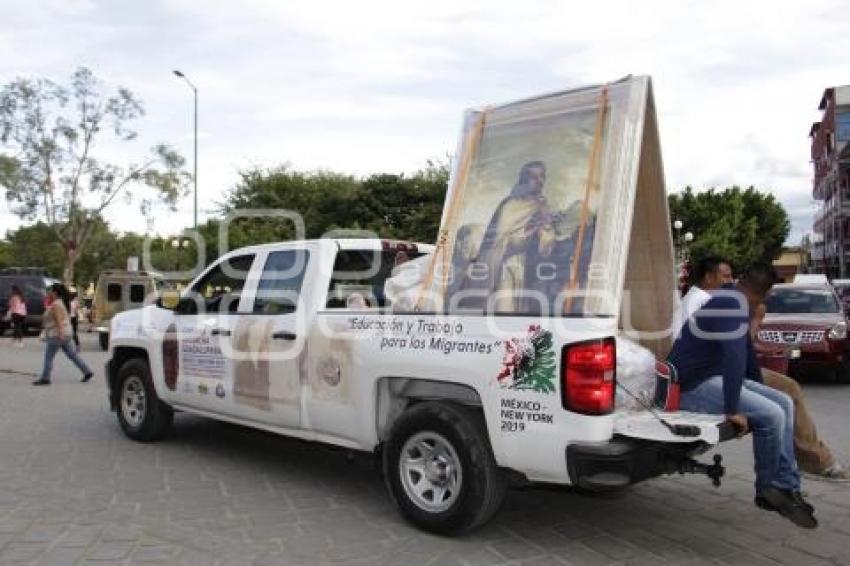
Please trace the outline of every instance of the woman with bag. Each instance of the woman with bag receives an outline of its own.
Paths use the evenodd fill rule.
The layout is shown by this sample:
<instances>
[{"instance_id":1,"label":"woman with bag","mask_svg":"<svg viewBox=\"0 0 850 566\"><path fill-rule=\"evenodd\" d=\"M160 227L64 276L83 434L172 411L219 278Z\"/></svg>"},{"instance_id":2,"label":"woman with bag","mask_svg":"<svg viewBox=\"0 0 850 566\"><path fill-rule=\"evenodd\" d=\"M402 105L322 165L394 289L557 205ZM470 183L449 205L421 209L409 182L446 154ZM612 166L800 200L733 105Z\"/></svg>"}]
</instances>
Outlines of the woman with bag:
<instances>
[{"instance_id":1,"label":"woman with bag","mask_svg":"<svg viewBox=\"0 0 850 566\"><path fill-rule=\"evenodd\" d=\"M13 345L20 348L24 347L23 340L24 326L27 313L26 303L22 291L18 285L12 285L8 305L8 317L11 322L13 330Z\"/></svg>"},{"instance_id":2,"label":"woman with bag","mask_svg":"<svg viewBox=\"0 0 850 566\"><path fill-rule=\"evenodd\" d=\"M82 383L89 381L93 375L92 371L79 356L72 345L72 329L68 310L70 297L66 287L60 283L55 283L48 290L48 297L49 305L44 315L44 327L46 342L44 365L39 379L33 382L33 385L49 385L54 356L60 348L65 354L83 373Z\"/></svg>"}]
</instances>

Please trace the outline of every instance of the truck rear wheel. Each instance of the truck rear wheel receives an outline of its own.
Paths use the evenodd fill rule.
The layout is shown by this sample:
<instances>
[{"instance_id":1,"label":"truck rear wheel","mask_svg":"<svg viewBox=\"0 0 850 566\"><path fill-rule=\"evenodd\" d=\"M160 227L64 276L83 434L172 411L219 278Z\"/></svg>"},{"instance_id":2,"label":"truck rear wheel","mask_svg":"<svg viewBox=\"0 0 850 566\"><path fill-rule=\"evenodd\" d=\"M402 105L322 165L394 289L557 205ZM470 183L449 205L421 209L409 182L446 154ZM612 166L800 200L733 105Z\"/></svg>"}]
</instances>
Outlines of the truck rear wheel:
<instances>
[{"instance_id":1,"label":"truck rear wheel","mask_svg":"<svg viewBox=\"0 0 850 566\"><path fill-rule=\"evenodd\" d=\"M487 521L497 511L503 499L507 480L496 466L482 417L472 410L456 404L443 402L425 402L414 406L399 417L384 448L384 474L388 489L404 517L419 528L441 534L457 534L472 530Z\"/></svg>"},{"instance_id":2,"label":"truck rear wheel","mask_svg":"<svg viewBox=\"0 0 850 566\"><path fill-rule=\"evenodd\" d=\"M170 429L173 421L173 409L159 399L155 391L147 362L141 358L134 358L125 362L118 371L117 381L118 393L118 403L117 414L120 426L127 436L138 441L147 442L159 439Z\"/></svg>"}]
</instances>

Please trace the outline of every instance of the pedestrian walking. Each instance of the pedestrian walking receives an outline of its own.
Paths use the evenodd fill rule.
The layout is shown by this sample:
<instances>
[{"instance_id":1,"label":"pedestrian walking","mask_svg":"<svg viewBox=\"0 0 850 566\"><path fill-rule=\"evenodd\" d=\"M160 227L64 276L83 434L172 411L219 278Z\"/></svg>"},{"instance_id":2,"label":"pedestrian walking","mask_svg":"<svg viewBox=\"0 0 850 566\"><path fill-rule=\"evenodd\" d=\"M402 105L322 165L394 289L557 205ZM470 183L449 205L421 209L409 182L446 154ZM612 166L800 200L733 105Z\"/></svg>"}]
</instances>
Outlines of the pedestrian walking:
<instances>
[{"instance_id":1,"label":"pedestrian walking","mask_svg":"<svg viewBox=\"0 0 850 566\"><path fill-rule=\"evenodd\" d=\"M71 345L72 341L72 329L68 310L70 305L70 297L67 289L62 283L54 283L48 290L48 299L49 305L44 315L44 328L46 340L44 363L40 378L32 383L35 385L49 385L51 381L51 373L54 358L59 349L83 372L82 382L88 382L94 374Z\"/></svg>"},{"instance_id":2,"label":"pedestrian walking","mask_svg":"<svg viewBox=\"0 0 850 566\"><path fill-rule=\"evenodd\" d=\"M76 291L71 291L70 295L69 312L72 331L72 338L77 352L80 352L80 340L78 334L80 304L79 297Z\"/></svg>"},{"instance_id":3,"label":"pedestrian walking","mask_svg":"<svg viewBox=\"0 0 850 566\"><path fill-rule=\"evenodd\" d=\"M13 330L13 345L20 348L23 348L23 338L25 321L27 314L26 302L22 292L18 285L12 285L8 305L8 316L11 322Z\"/></svg>"}]
</instances>

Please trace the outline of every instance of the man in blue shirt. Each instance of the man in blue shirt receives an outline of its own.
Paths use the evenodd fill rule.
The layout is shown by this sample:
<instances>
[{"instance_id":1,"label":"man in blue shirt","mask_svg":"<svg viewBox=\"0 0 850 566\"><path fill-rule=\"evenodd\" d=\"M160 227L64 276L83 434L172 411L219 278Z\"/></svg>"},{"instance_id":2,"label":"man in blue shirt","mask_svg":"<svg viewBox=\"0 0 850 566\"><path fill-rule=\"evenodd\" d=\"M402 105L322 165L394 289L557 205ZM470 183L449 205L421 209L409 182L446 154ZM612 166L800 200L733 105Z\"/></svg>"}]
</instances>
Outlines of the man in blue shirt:
<instances>
[{"instance_id":1,"label":"man in blue shirt","mask_svg":"<svg viewBox=\"0 0 850 566\"><path fill-rule=\"evenodd\" d=\"M793 437L794 413L793 402L789 396L762 384L759 368L749 333L750 311L762 302L773 281L772 272L762 269L752 269L739 279L739 284L712 291L710 299L687 320L667 359L678 369L682 391L681 408L688 411L725 415L742 433L752 429L756 477L756 504L761 508L777 511L801 527L814 529L817 525L813 508L800 494L800 478L794 453Z\"/></svg>"}]
</instances>

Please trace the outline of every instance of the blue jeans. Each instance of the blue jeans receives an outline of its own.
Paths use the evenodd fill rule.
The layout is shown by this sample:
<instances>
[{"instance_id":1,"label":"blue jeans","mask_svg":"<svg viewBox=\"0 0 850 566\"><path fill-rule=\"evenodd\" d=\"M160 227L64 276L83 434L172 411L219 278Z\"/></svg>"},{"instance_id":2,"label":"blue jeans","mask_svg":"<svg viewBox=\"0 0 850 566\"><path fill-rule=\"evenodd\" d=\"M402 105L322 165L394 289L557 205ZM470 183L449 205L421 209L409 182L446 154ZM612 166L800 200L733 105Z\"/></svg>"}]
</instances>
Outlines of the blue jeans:
<instances>
[{"instance_id":1,"label":"blue jeans","mask_svg":"<svg viewBox=\"0 0 850 566\"><path fill-rule=\"evenodd\" d=\"M800 490L800 479L794 452L794 411L793 402L789 396L760 383L747 379L742 387L739 404L739 412L746 416L752 431L757 493L769 485L782 489ZM681 393L681 409L686 411L716 414L725 414L722 376L713 376L693 389Z\"/></svg>"},{"instance_id":2,"label":"blue jeans","mask_svg":"<svg viewBox=\"0 0 850 566\"><path fill-rule=\"evenodd\" d=\"M60 348L73 363L86 375L92 373L90 369L82 358L77 353L70 338L61 341L57 338L52 337L47 339L43 367L40 380L49 382L53 364L54 357Z\"/></svg>"}]
</instances>

